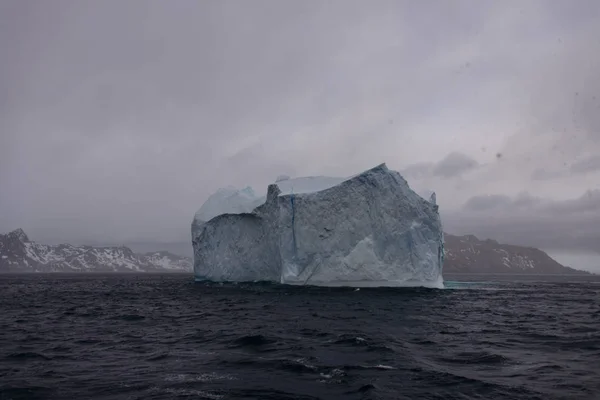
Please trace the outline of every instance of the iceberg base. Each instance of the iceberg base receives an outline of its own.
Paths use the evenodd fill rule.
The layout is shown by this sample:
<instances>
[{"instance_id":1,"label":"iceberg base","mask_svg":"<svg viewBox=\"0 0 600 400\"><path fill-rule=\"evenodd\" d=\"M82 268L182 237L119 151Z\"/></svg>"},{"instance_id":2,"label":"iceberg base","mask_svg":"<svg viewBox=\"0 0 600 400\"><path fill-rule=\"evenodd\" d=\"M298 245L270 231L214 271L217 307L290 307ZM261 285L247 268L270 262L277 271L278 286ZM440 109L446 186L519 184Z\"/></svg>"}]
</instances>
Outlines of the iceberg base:
<instances>
[{"instance_id":1,"label":"iceberg base","mask_svg":"<svg viewBox=\"0 0 600 400\"><path fill-rule=\"evenodd\" d=\"M312 281L308 284L304 284L301 282L287 282L277 283L270 281L249 281L246 283L266 283L286 286L306 286L329 287L341 287L364 288L376 288L393 287L398 288L402 287L409 288L420 287L434 289L445 289L444 282L442 275L437 280L433 281L350 281L344 281L324 282ZM233 283L237 284L243 282L233 281L229 282L225 281L215 281L199 277L194 277L195 282L212 283L221 283L219 284Z\"/></svg>"}]
</instances>

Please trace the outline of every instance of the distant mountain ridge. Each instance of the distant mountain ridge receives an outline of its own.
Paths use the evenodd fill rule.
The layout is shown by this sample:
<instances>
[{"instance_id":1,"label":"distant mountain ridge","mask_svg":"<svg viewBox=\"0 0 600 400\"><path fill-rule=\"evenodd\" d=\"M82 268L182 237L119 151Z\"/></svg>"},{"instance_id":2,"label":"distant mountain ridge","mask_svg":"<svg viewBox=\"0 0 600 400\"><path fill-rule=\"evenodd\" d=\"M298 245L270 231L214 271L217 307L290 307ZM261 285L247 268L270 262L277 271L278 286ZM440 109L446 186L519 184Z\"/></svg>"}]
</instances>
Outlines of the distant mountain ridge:
<instances>
[{"instance_id":1,"label":"distant mountain ridge","mask_svg":"<svg viewBox=\"0 0 600 400\"><path fill-rule=\"evenodd\" d=\"M473 235L458 236L445 234L445 249L444 272L453 273L481 273L500 274L504 273L517 274L589 274L586 272L563 266L540 249L515 245L501 244L492 239L481 240Z\"/></svg>"},{"instance_id":2,"label":"distant mountain ridge","mask_svg":"<svg viewBox=\"0 0 600 400\"><path fill-rule=\"evenodd\" d=\"M7 234L0 234L0 272L192 272L192 259L161 251L141 254L134 253L130 248L124 246L112 247L75 246L67 244L53 246L35 243L31 241L22 229L18 229Z\"/></svg>"},{"instance_id":3,"label":"distant mountain ridge","mask_svg":"<svg viewBox=\"0 0 600 400\"><path fill-rule=\"evenodd\" d=\"M74 246L66 244L53 246L40 244L31 241L21 228L4 235L0 234L0 272L192 272L193 263L191 258L164 251L158 251L141 254L133 252L129 247L121 246L102 247L84 246ZM586 272L563 266L541 250L529 247L501 244L494 240L481 240L472 235L460 236L445 234L445 250L444 273L534 274L587 274Z\"/></svg>"}]
</instances>

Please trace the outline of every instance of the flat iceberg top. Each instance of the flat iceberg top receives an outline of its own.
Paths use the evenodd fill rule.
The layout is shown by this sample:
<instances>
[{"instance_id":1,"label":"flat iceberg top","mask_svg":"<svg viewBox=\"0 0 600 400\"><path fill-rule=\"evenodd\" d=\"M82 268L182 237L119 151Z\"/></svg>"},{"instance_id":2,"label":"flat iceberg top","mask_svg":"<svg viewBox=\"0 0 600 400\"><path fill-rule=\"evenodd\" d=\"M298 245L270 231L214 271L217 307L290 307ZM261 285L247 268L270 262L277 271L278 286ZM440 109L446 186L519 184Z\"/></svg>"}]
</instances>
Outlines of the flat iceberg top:
<instances>
[{"instance_id":1,"label":"flat iceberg top","mask_svg":"<svg viewBox=\"0 0 600 400\"><path fill-rule=\"evenodd\" d=\"M267 195L257 196L252 187L247 187L243 189L239 190L232 186L220 189L215 193L209 197L196 213L194 219L198 221L206 222L217 216L225 214L235 214L250 213L257 207L265 203ZM291 178L284 176L279 176L275 183L279 188L281 192L279 195L312 193L328 189L339 184L348 178L343 178L322 176L318 176Z\"/></svg>"},{"instance_id":2,"label":"flat iceberg top","mask_svg":"<svg viewBox=\"0 0 600 400\"><path fill-rule=\"evenodd\" d=\"M281 192L279 195L310 193L312 193L328 189L341 183L348 178L343 178L320 176L315 176L313 177L301 177L285 180L281 180L276 183Z\"/></svg>"},{"instance_id":3,"label":"flat iceberg top","mask_svg":"<svg viewBox=\"0 0 600 400\"><path fill-rule=\"evenodd\" d=\"M236 189L235 187L230 186L219 190L209 197L196 213L194 219L200 221L206 222L215 217L222 214L233 214L248 213L252 211L259 203L260 198L255 193L251 187L247 187L241 190Z\"/></svg>"}]
</instances>

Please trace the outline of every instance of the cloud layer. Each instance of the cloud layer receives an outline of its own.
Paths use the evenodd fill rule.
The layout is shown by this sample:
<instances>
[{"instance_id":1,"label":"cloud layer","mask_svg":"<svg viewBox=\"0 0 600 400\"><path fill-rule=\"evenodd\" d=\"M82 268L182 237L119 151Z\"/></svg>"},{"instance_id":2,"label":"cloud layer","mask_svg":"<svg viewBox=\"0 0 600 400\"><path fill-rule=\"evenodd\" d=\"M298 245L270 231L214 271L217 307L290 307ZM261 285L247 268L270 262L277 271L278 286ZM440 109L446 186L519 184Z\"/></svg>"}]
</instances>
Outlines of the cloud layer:
<instances>
[{"instance_id":1,"label":"cloud layer","mask_svg":"<svg viewBox=\"0 0 600 400\"><path fill-rule=\"evenodd\" d=\"M0 48L4 57L0 71L0 231L21 227L39 241L71 241L186 240L192 215L210 193L222 186L250 184L262 190L280 174L346 176L383 162L405 173L416 191L436 190L448 227L521 240L510 231L524 220L511 215L526 207L532 231L521 236L536 243L590 248L600 231L577 214L548 211L555 207L586 207L586 217L592 222L600 213L581 196L600 188L600 3L593 0L570 1L376 1L285 2L277 1L141 1L6 0L0 3ZM551 225L564 235L551 240L545 233ZM516 198L523 192L531 193L532 198Z\"/></svg>"}]
</instances>

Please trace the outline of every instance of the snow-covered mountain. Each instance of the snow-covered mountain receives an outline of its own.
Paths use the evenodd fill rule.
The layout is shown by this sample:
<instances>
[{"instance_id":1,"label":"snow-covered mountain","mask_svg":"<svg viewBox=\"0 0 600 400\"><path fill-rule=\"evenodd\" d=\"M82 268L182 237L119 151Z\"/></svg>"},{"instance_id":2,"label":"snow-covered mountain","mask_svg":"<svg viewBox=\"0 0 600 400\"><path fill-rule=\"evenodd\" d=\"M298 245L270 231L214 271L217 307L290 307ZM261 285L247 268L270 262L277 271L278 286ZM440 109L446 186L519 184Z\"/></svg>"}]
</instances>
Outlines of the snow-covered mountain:
<instances>
[{"instance_id":1,"label":"snow-covered mountain","mask_svg":"<svg viewBox=\"0 0 600 400\"><path fill-rule=\"evenodd\" d=\"M0 272L192 272L192 263L191 259L166 252L155 252L143 254L137 254L127 247L107 247L75 246L64 244L54 246L35 243L30 240L22 229L18 229L7 234L0 234Z\"/></svg>"},{"instance_id":2,"label":"snow-covered mountain","mask_svg":"<svg viewBox=\"0 0 600 400\"><path fill-rule=\"evenodd\" d=\"M536 248L502 244L494 240L480 240L473 235L457 236L445 234L445 250L444 273L488 273L497 274L501 273L520 274L585 274L585 272L566 267L557 262L544 252Z\"/></svg>"}]
</instances>

